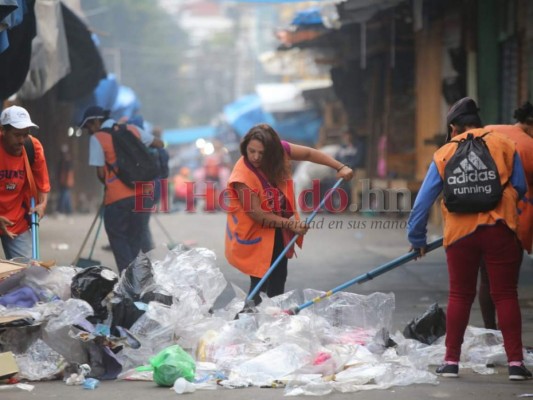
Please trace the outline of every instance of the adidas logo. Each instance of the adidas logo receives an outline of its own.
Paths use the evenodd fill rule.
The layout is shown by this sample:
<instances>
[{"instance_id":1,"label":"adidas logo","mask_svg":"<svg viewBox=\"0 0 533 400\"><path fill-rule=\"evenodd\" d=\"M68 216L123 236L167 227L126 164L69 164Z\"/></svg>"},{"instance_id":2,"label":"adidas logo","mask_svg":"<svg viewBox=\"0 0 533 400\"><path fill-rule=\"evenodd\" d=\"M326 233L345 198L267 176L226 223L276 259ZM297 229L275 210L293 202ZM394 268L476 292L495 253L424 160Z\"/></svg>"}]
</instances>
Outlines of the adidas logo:
<instances>
[{"instance_id":1,"label":"adidas logo","mask_svg":"<svg viewBox=\"0 0 533 400\"><path fill-rule=\"evenodd\" d=\"M497 173L493 170L489 170L487 166L483 162L472 150L465 159L460 162L458 167L453 170L453 174L447 178L447 183L451 185L461 185L467 183L485 182L498 179Z\"/></svg>"}]
</instances>

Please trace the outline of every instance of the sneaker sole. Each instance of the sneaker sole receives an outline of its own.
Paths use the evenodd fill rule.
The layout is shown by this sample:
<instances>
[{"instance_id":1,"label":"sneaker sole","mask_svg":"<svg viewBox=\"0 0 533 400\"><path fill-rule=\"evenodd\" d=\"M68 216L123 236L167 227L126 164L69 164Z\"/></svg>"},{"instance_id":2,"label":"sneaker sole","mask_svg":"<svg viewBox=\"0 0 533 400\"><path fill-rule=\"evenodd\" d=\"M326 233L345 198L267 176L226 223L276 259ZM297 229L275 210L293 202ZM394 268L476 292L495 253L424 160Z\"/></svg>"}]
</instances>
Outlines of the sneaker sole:
<instances>
[{"instance_id":1,"label":"sneaker sole","mask_svg":"<svg viewBox=\"0 0 533 400\"><path fill-rule=\"evenodd\" d=\"M532 378L520 375L510 375L509 378L509 380L514 381L522 381L527 380Z\"/></svg>"},{"instance_id":2,"label":"sneaker sole","mask_svg":"<svg viewBox=\"0 0 533 400\"><path fill-rule=\"evenodd\" d=\"M454 373L443 373L439 374L436 374L443 377L453 378L457 378L458 376L458 374Z\"/></svg>"}]
</instances>

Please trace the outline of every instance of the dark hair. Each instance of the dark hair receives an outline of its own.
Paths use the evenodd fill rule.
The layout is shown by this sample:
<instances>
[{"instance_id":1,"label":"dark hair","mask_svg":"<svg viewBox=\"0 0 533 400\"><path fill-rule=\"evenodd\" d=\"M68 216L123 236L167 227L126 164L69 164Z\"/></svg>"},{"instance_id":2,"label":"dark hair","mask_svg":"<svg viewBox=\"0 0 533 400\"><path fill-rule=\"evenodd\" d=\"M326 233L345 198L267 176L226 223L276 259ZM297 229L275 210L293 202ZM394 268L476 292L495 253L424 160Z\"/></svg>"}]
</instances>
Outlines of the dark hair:
<instances>
[{"instance_id":1,"label":"dark hair","mask_svg":"<svg viewBox=\"0 0 533 400\"><path fill-rule=\"evenodd\" d=\"M475 114L471 114L465 115L459 117L454 120L453 125L455 125L458 132L460 134L465 132L467 127L472 127L479 128L483 127L483 125L479 115Z\"/></svg>"},{"instance_id":2,"label":"dark hair","mask_svg":"<svg viewBox=\"0 0 533 400\"><path fill-rule=\"evenodd\" d=\"M240 145L240 150L242 155L247 159L247 147L251 140L256 140L262 143L264 147L264 152L261 163L261 170L266 176L269 182L276 185L282 182L282 180L288 177L288 165L285 159L285 152L279 136L273 128L267 124L258 124L251 128L244 137Z\"/></svg>"},{"instance_id":3,"label":"dark hair","mask_svg":"<svg viewBox=\"0 0 533 400\"><path fill-rule=\"evenodd\" d=\"M514 115L513 116L518 122L528 124L533 124L533 105L528 101L524 102L522 106L514 111Z\"/></svg>"}]
</instances>

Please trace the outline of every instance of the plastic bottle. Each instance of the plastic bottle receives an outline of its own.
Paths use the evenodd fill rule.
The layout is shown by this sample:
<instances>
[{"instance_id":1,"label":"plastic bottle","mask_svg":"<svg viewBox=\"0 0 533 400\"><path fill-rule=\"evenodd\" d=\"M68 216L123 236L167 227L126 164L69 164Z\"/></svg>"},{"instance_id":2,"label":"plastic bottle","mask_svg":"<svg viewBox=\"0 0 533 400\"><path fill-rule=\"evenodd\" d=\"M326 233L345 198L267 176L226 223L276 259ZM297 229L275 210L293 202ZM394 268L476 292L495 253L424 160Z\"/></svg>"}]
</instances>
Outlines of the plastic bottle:
<instances>
[{"instance_id":1,"label":"plastic bottle","mask_svg":"<svg viewBox=\"0 0 533 400\"><path fill-rule=\"evenodd\" d=\"M174 391L178 394L189 393L195 392L196 387L195 386L195 385L191 383L182 377L179 377L175 382L173 386Z\"/></svg>"}]
</instances>

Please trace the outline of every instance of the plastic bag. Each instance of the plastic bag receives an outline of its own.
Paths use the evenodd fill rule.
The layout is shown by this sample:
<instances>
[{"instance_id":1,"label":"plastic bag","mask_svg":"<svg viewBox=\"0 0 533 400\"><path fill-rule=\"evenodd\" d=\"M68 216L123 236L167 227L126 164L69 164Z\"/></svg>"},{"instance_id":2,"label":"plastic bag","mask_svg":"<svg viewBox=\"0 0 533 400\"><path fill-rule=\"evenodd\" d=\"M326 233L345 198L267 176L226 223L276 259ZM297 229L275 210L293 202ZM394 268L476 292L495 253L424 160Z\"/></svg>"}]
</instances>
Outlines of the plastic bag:
<instances>
[{"instance_id":1,"label":"plastic bag","mask_svg":"<svg viewBox=\"0 0 533 400\"><path fill-rule=\"evenodd\" d=\"M121 277L115 292L124 298L134 301L138 301L141 297L142 292L147 288L153 284L154 280L153 281L152 266L150 260L145 254L140 253L135 259L127 268Z\"/></svg>"},{"instance_id":2,"label":"plastic bag","mask_svg":"<svg viewBox=\"0 0 533 400\"><path fill-rule=\"evenodd\" d=\"M30 308L34 306L38 301L39 303L39 298L35 292L32 288L27 286L23 286L15 289L0 297L0 304L6 307L13 307Z\"/></svg>"},{"instance_id":3,"label":"plastic bag","mask_svg":"<svg viewBox=\"0 0 533 400\"><path fill-rule=\"evenodd\" d=\"M63 266L56 266L46 270L42 268L38 269L28 269L22 281L22 284L32 287L39 295L43 301L50 301L41 297L46 293L46 297L54 297L47 294L51 293L63 300L69 299L71 295L70 289L70 285L75 275L78 270L76 268Z\"/></svg>"},{"instance_id":4,"label":"plastic bag","mask_svg":"<svg viewBox=\"0 0 533 400\"><path fill-rule=\"evenodd\" d=\"M412 320L404 329L403 333L406 338L414 339L426 344L431 344L446 333L446 317L444 311L438 305L438 303L433 303L426 311L423 315Z\"/></svg>"},{"instance_id":5,"label":"plastic bag","mask_svg":"<svg viewBox=\"0 0 533 400\"><path fill-rule=\"evenodd\" d=\"M158 292L165 293L170 293L174 296L179 297L184 297L196 294L200 300L203 307L207 310L213 307L216 300L226 287L227 283L222 273L216 266L216 257L213 251L203 248L197 248L185 251L182 249L177 249L168 253L165 259L161 262L154 262L153 267L154 279L158 287Z\"/></svg>"},{"instance_id":6,"label":"plastic bag","mask_svg":"<svg viewBox=\"0 0 533 400\"><path fill-rule=\"evenodd\" d=\"M108 316L108 312L107 307L102 304L103 301L112 290L118 280L118 276L109 268L101 266L93 266L83 270L74 276L71 286L71 293L73 298L78 298L84 300L90 304L94 311L94 317L87 319L94 323L104 321Z\"/></svg>"},{"instance_id":7,"label":"plastic bag","mask_svg":"<svg viewBox=\"0 0 533 400\"><path fill-rule=\"evenodd\" d=\"M19 368L19 371L17 375L19 379L26 379L31 381L35 381L53 379L62 371L65 366L64 358L52 349L45 343L39 339L32 344L24 354L16 355L16 361Z\"/></svg>"},{"instance_id":8,"label":"plastic bag","mask_svg":"<svg viewBox=\"0 0 533 400\"><path fill-rule=\"evenodd\" d=\"M190 382L194 380L196 367L193 358L178 345L174 345L166 348L149 360L154 373L153 374L154 380L158 385L163 386L172 387L175 381L181 377ZM137 369L140 370L144 370L144 366Z\"/></svg>"},{"instance_id":9,"label":"plastic bag","mask_svg":"<svg viewBox=\"0 0 533 400\"><path fill-rule=\"evenodd\" d=\"M112 304L112 315L111 334L118 336L121 334L118 331L117 327L120 327L128 329L132 327L133 325L145 312L144 310L138 308L132 300L128 298L123 298L120 302Z\"/></svg>"}]
</instances>

